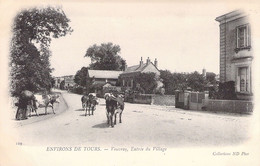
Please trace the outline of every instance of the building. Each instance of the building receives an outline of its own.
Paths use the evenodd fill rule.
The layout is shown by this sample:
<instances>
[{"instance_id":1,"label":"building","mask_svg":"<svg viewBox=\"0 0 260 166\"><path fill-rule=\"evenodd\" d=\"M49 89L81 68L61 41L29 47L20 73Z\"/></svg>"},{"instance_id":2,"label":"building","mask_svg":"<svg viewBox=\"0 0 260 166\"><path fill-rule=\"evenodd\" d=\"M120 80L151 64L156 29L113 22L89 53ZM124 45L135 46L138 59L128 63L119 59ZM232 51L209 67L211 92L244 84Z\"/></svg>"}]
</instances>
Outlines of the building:
<instances>
[{"instance_id":1,"label":"building","mask_svg":"<svg viewBox=\"0 0 260 166\"><path fill-rule=\"evenodd\" d=\"M104 70L88 70L88 76L86 77L93 78L93 84L103 84L103 85L107 83L110 83L112 85L116 85L119 75L124 71L120 71Z\"/></svg>"},{"instance_id":2,"label":"building","mask_svg":"<svg viewBox=\"0 0 260 166\"><path fill-rule=\"evenodd\" d=\"M55 82L55 88L62 88L61 85L62 81L64 81L64 88L67 89L70 87L73 87L75 84L74 80L74 76L72 75L67 75L69 76L64 76L56 77L54 78Z\"/></svg>"},{"instance_id":3,"label":"building","mask_svg":"<svg viewBox=\"0 0 260 166\"><path fill-rule=\"evenodd\" d=\"M140 73L147 73L151 72L156 74L158 76L160 75L160 71L158 69L158 62L156 58L153 64L148 57L145 64L144 62L143 64L142 56L140 62L138 65L131 66L126 68L126 69L121 75L120 73L121 86L131 88L135 88L136 86L136 81L135 83L134 78Z\"/></svg>"},{"instance_id":4,"label":"building","mask_svg":"<svg viewBox=\"0 0 260 166\"><path fill-rule=\"evenodd\" d=\"M54 87L56 88L60 88L60 84L63 80L64 82L64 77L54 77L55 83Z\"/></svg>"},{"instance_id":5,"label":"building","mask_svg":"<svg viewBox=\"0 0 260 166\"><path fill-rule=\"evenodd\" d=\"M74 79L74 75L69 75L67 76L63 76L65 83L64 85L65 89L70 88L68 87L73 87L75 84Z\"/></svg>"},{"instance_id":6,"label":"building","mask_svg":"<svg viewBox=\"0 0 260 166\"><path fill-rule=\"evenodd\" d=\"M248 14L247 14L239 10L237 10L220 16L214 19L220 23L219 27L220 29L220 82L235 81L235 90L239 99L250 99L252 96L252 65L253 55L252 50L253 48L251 44L251 34L249 18Z\"/></svg>"}]
</instances>

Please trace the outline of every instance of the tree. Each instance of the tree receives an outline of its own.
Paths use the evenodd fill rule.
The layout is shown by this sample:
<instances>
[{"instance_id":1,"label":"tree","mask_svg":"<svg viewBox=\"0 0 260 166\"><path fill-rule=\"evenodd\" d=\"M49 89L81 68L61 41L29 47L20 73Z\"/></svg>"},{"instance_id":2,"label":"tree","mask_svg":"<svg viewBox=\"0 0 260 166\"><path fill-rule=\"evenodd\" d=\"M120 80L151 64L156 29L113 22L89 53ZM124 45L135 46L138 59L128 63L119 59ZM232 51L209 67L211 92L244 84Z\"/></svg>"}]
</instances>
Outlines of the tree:
<instances>
[{"instance_id":1,"label":"tree","mask_svg":"<svg viewBox=\"0 0 260 166\"><path fill-rule=\"evenodd\" d=\"M44 89L49 90L52 86L52 79L51 75L52 70L50 66L49 58L51 55L51 51L49 50L49 46L52 38L58 38L72 32L72 30L69 25L69 20L61 8L48 7L46 8L37 8L27 9L18 13L14 20L13 28L12 32L13 34L11 42L10 50L11 84L11 93L15 96L19 95L22 90L26 90L37 91Z\"/></svg>"},{"instance_id":2,"label":"tree","mask_svg":"<svg viewBox=\"0 0 260 166\"><path fill-rule=\"evenodd\" d=\"M134 81L138 84L139 84L141 88L145 91L146 94L150 94L154 93L155 88L156 90L157 84L157 79L155 73L141 73L137 76L136 76Z\"/></svg>"},{"instance_id":3,"label":"tree","mask_svg":"<svg viewBox=\"0 0 260 166\"><path fill-rule=\"evenodd\" d=\"M95 44L87 49L85 56L91 58L91 63L89 66L90 69L101 70L116 70L121 71L119 70L124 70L126 66L126 61L119 56L121 49L119 45L114 45L111 43L104 43L99 46Z\"/></svg>"},{"instance_id":4,"label":"tree","mask_svg":"<svg viewBox=\"0 0 260 166\"><path fill-rule=\"evenodd\" d=\"M188 74L187 79L187 85L193 89L191 90L198 91L204 91L205 83L205 78L204 80L203 75L199 74L196 70L195 72L191 73Z\"/></svg>"},{"instance_id":5,"label":"tree","mask_svg":"<svg viewBox=\"0 0 260 166\"><path fill-rule=\"evenodd\" d=\"M75 75L74 80L74 82L78 85L83 86L85 87L87 82L88 68L84 67L83 66L80 70L79 69Z\"/></svg>"},{"instance_id":6,"label":"tree","mask_svg":"<svg viewBox=\"0 0 260 166\"><path fill-rule=\"evenodd\" d=\"M175 88L176 88L174 83L173 74L168 70L160 70L160 78L164 81L162 81L164 85L166 95L167 94L174 94L174 92Z\"/></svg>"},{"instance_id":7,"label":"tree","mask_svg":"<svg viewBox=\"0 0 260 166\"><path fill-rule=\"evenodd\" d=\"M82 67L80 71L79 69L75 75L74 80L74 81L76 84L84 88L84 93L90 93L88 92L92 91L93 87L92 88L93 84L93 78L88 77L88 68L84 67Z\"/></svg>"},{"instance_id":8,"label":"tree","mask_svg":"<svg viewBox=\"0 0 260 166\"><path fill-rule=\"evenodd\" d=\"M210 84L216 85L217 84L216 75L215 73L211 72L207 72L206 75L206 82Z\"/></svg>"},{"instance_id":9,"label":"tree","mask_svg":"<svg viewBox=\"0 0 260 166\"><path fill-rule=\"evenodd\" d=\"M177 90L184 90L188 88L189 86L192 90L197 91L203 91L207 81L206 82L202 75L195 71L196 72L188 73L171 73L170 71L166 70L161 70L160 72L160 76L163 80L164 87L166 92L166 94L174 94L174 91ZM210 82L212 79L213 75L210 73L208 78Z\"/></svg>"}]
</instances>

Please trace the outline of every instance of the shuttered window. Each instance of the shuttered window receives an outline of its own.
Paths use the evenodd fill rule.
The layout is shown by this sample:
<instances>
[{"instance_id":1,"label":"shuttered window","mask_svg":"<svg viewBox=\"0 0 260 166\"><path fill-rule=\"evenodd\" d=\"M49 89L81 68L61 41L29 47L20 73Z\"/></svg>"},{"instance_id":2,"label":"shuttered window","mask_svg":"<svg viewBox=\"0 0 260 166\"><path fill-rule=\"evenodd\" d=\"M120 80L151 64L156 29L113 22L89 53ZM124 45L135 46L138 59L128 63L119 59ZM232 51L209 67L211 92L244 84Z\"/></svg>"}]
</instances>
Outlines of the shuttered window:
<instances>
[{"instance_id":1,"label":"shuttered window","mask_svg":"<svg viewBox=\"0 0 260 166\"><path fill-rule=\"evenodd\" d=\"M250 34L249 27L248 25L245 25L237 27L236 31L237 33L237 48L242 48L249 47L250 45Z\"/></svg>"}]
</instances>

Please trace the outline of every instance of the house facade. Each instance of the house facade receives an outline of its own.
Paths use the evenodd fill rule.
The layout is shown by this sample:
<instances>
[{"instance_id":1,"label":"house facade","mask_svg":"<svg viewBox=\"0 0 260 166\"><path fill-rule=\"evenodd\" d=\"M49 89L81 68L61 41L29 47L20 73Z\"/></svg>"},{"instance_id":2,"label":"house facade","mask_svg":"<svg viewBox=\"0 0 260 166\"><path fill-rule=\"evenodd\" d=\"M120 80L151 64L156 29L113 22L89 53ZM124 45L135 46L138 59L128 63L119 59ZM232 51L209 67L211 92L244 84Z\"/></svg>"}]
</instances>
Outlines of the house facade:
<instances>
[{"instance_id":1,"label":"house facade","mask_svg":"<svg viewBox=\"0 0 260 166\"><path fill-rule=\"evenodd\" d=\"M158 69L158 62L156 58L153 64L148 57L145 64L143 61L141 56L141 59L138 65L131 66L126 68L126 69L121 75L120 73L120 78L121 86L123 87L130 88L134 88L136 87L136 83L134 78L139 74L142 73L148 73L150 72L155 73L156 76L158 76L160 75L160 71Z\"/></svg>"},{"instance_id":2,"label":"house facade","mask_svg":"<svg viewBox=\"0 0 260 166\"><path fill-rule=\"evenodd\" d=\"M252 87L252 70L253 52L252 54L253 48L251 42L251 29L249 19L249 15L239 10L238 10L219 16L215 20L219 22L220 34L220 82L235 81L235 90L239 99L251 99L253 94Z\"/></svg>"},{"instance_id":3,"label":"house facade","mask_svg":"<svg viewBox=\"0 0 260 166\"><path fill-rule=\"evenodd\" d=\"M65 89L70 88L68 87L73 87L75 84L74 79L74 75L70 75L66 76L62 76L64 77L65 84L64 85Z\"/></svg>"},{"instance_id":4,"label":"house facade","mask_svg":"<svg viewBox=\"0 0 260 166\"><path fill-rule=\"evenodd\" d=\"M75 84L74 80L74 76L72 75L68 75L66 76L62 76L53 78L55 79L55 88L61 88L61 82L64 81L64 88L67 89L70 87L73 87Z\"/></svg>"}]
</instances>

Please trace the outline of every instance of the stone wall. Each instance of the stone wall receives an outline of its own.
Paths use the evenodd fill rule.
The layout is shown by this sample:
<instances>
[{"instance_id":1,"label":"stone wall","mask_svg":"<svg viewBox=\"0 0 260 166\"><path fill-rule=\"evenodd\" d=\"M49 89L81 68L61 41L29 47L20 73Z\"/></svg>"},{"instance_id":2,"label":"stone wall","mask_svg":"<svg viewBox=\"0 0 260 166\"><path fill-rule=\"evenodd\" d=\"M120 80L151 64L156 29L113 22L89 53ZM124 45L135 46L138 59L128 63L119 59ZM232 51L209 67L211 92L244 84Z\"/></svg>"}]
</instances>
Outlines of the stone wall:
<instances>
[{"instance_id":1,"label":"stone wall","mask_svg":"<svg viewBox=\"0 0 260 166\"><path fill-rule=\"evenodd\" d=\"M175 96L173 95L154 95L152 98L152 104L157 105L162 105L171 106L175 106Z\"/></svg>"},{"instance_id":2,"label":"stone wall","mask_svg":"<svg viewBox=\"0 0 260 166\"><path fill-rule=\"evenodd\" d=\"M144 94L140 95L135 95L135 97L133 99L133 103L145 104L160 105L175 106L175 96L173 95L159 95L147 94Z\"/></svg>"},{"instance_id":3,"label":"stone wall","mask_svg":"<svg viewBox=\"0 0 260 166\"><path fill-rule=\"evenodd\" d=\"M249 114L253 112L253 102L251 101L232 100L215 100L211 99L205 100L203 98L203 102L204 108L206 111L223 112L238 113L240 113Z\"/></svg>"},{"instance_id":4,"label":"stone wall","mask_svg":"<svg viewBox=\"0 0 260 166\"><path fill-rule=\"evenodd\" d=\"M151 104L152 102L152 96L154 95L135 95L133 99L133 103L144 104Z\"/></svg>"}]
</instances>

